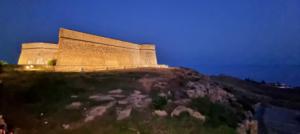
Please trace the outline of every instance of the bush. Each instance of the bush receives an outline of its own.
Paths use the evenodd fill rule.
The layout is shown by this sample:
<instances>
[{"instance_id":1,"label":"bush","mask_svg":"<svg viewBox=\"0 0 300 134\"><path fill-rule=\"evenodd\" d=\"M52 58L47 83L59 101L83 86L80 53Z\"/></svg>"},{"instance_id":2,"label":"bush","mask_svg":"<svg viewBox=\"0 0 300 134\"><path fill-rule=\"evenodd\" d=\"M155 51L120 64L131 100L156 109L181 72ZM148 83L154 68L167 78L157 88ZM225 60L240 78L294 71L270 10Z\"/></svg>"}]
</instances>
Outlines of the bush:
<instances>
[{"instance_id":1,"label":"bush","mask_svg":"<svg viewBox=\"0 0 300 134\"><path fill-rule=\"evenodd\" d=\"M1 60L0 59L0 64L1 66L9 64L8 63L8 62Z\"/></svg>"},{"instance_id":2,"label":"bush","mask_svg":"<svg viewBox=\"0 0 300 134\"><path fill-rule=\"evenodd\" d=\"M48 65L53 66L55 66L57 61L56 59L51 59L53 60L48 61Z\"/></svg>"},{"instance_id":3,"label":"bush","mask_svg":"<svg viewBox=\"0 0 300 134\"><path fill-rule=\"evenodd\" d=\"M167 98L165 97L158 96L154 98L152 102L152 104L155 109L158 109L162 110L167 104Z\"/></svg>"},{"instance_id":4,"label":"bush","mask_svg":"<svg viewBox=\"0 0 300 134\"><path fill-rule=\"evenodd\" d=\"M3 66L8 64L6 61L0 60L0 73L4 72L3 71Z\"/></svg>"},{"instance_id":5,"label":"bush","mask_svg":"<svg viewBox=\"0 0 300 134\"><path fill-rule=\"evenodd\" d=\"M224 105L217 103L213 103L206 97L202 98L193 99L191 103L191 107L196 110L205 115L208 119L206 123L206 125L212 126L213 127L217 127L221 126L225 124L230 127L235 128L237 127L238 121L238 117L233 110L225 105Z\"/></svg>"}]
</instances>

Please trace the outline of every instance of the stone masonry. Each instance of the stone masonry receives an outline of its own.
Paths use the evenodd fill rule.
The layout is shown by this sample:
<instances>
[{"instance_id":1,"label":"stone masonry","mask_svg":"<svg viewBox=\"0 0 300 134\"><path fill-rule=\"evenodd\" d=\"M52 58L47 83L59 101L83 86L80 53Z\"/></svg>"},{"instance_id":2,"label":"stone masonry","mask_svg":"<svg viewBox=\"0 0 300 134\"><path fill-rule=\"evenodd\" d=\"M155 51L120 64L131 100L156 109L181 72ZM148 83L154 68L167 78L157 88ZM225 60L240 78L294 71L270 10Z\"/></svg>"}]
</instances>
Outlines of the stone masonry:
<instances>
[{"instance_id":1,"label":"stone masonry","mask_svg":"<svg viewBox=\"0 0 300 134\"><path fill-rule=\"evenodd\" d=\"M56 44L46 43L23 43L21 53L18 62L19 65L47 65L50 60L56 59L56 56L58 47Z\"/></svg>"},{"instance_id":2,"label":"stone masonry","mask_svg":"<svg viewBox=\"0 0 300 134\"><path fill-rule=\"evenodd\" d=\"M122 69L144 67L165 67L162 65L158 65L157 63L155 47L154 45L146 44L141 44L143 45L118 40L94 35L84 33L66 29L61 28L59 31L59 40L58 45L51 44L47 43L30 43L22 44L22 49L19 60L18 64L23 65L47 65L48 61L51 60L56 59L57 63L55 67L55 71L95 71L99 70Z\"/></svg>"}]
</instances>

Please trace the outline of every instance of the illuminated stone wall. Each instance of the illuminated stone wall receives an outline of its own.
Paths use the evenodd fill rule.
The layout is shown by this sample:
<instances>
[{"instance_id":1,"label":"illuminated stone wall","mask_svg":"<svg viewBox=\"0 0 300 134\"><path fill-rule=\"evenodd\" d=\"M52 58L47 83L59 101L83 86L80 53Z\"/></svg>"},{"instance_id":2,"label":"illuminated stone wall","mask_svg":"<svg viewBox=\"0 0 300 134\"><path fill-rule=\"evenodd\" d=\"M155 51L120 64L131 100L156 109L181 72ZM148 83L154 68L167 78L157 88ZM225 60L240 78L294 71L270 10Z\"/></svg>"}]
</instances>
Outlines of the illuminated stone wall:
<instances>
[{"instance_id":1,"label":"illuminated stone wall","mask_svg":"<svg viewBox=\"0 0 300 134\"><path fill-rule=\"evenodd\" d=\"M50 60L56 59L56 54L58 46L56 44L46 43L26 43L22 44L22 47L20 55L18 62L19 65L29 65L27 64L34 65L47 65Z\"/></svg>"},{"instance_id":2,"label":"illuminated stone wall","mask_svg":"<svg viewBox=\"0 0 300 134\"><path fill-rule=\"evenodd\" d=\"M55 71L95 71L100 70L123 69L142 67L165 67L157 64L155 46L150 44L141 44L143 45L118 40L84 33L79 32L71 30L61 28L59 32L59 41L58 45L54 44L46 43L30 43L22 44L22 48L18 64L23 65L47 65L50 60L55 59L57 62L55 67Z\"/></svg>"},{"instance_id":3,"label":"illuminated stone wall","mask_svg":"<svg viewBox=\"0 0 300 134\"><path fill-rule=\"evenodd\" d=\"M79 32L65 29L60 29L59 36L59 40L58 47L59 45L56 70L59 71L92 71L96 70L117 69L121 69L141 67L156 67L157 65L156 54L154 45L141 45L113 39Z\"/></svg>"}]
</instances>

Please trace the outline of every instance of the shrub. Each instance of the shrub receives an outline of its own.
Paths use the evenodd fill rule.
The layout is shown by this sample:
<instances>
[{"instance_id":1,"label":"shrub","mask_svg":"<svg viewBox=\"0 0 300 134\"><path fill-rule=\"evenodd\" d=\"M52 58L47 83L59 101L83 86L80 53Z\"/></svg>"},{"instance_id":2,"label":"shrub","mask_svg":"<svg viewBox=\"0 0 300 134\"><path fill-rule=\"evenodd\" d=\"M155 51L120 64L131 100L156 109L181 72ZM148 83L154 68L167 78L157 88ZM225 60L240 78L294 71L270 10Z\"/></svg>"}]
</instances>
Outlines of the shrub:
<instances>
[{"instance_id":1,"label":"shrub","mask_svg":"<svg viewBox=\"0 0 300 134\"><path fill-rule=\"evenodd\" d=\"M236 115L234 111L230 108L228 106L217 103L213 103L206 97L202 98L193 99L191 103L191 107L196 110L200 112L205 115L208 119L206 123L206 125L212 126L213 127L217 127L221 126L225 124L231 127L236 128L238 123L238 115Z\"/></svg>"},{"instance_id":2,"label":"shrub","mask_svg":"<svg viewBox=\"0 0 300 134\"><path fill-rule=\"evenodd\" d=\"M167 104L167 98L165 97L157 96L153 99L152 104L155 109L159 109L162 110Z\"/></svg>"},{"instance_id":3,"label":"shrub","mask_svg":"<svg viewBox=\"0 0 300 134\"><path fill-rule=\"evenodd\" d=\"M6 61L0 60L0 73L4 72L3 71L3 66L8 64Z\"/></svg>"},{"instance_id":4,"label":"shrub","mask_svg":"<svg viewBox=\"0 0 300 134\"><path fill-rule=\"evenodd\" d=\"M1 66L6 65L9 63L3 60L0 60L0 65L3 65Z\"/></svg>"},{"instance_id":5,"label":"shrub","mask_svg":"<svg viewBox=\"0 0 300 134\"><path fill-rule=\"evenodd\" d=\"M55 66L57 61L56 59L51 59L53 60L48 61L48 65L51 66Z\"/></svg>"}]
</instances>

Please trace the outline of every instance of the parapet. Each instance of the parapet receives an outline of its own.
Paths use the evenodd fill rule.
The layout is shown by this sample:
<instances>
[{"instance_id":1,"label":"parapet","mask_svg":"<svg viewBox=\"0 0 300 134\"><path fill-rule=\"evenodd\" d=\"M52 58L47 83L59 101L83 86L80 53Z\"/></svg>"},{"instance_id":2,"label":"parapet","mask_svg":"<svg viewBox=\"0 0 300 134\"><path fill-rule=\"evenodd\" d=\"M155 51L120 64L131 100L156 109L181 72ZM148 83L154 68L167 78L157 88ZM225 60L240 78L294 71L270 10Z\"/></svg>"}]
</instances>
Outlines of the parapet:
<instances>
[{"instance_id":1,"label":"parapet","mask_svg":"<svg viewBox=\"0 0 300 134\"><path fill-rule=\"evenodd\" d=\"M140 47L141 50L155 50L155 45L151 44L141 44Z\"/></svg>"},{"instance_id":2,"label":"parapet","mask_svg":"<svg viewBox=\"0 0 300 134\"><path fill-rule=\"evenodd\" d=\"M22 45L22 49L58 49L58 45L57 44L49 43L35 42L33 43L23 43Z\"/></svg>"},{"instance_id":3,"label":"parapet","mask_svg":"<svg viewBox=\"0 0 300 134\"><path fill-rule=\"evenodd\" d=\"M89 42L95 44L110 46L112 46L124 48L136 49L140 49L140 45L135 43L132 43L115 39L99 36L94 35L86 33L84 33L72 30L61 28L60 29L59 34L59 38L66 39L76 40L78 41Z\"/></svg>"}]
</instances>

